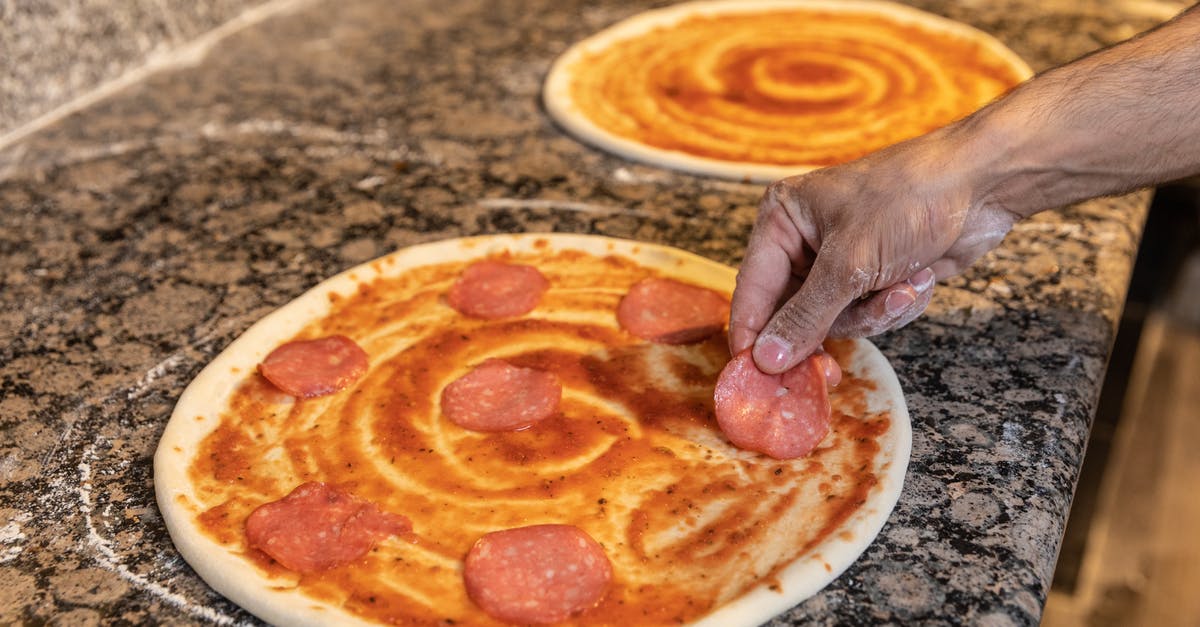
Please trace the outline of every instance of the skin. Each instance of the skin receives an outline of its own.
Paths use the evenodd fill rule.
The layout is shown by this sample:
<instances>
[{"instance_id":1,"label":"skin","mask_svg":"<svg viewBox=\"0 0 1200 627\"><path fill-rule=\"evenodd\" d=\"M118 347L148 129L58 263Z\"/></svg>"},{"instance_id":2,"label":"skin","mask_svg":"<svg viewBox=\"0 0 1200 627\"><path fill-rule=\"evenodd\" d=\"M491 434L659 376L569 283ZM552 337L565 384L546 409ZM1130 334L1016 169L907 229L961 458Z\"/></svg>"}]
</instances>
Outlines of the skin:
<instances>
[{"instance_id":1,"label":"skin","mask_svg":"<svg viewBox=\"0 0 1200 627\"><path fill-rule=\"evenodd\" d=\"M778 181L766 189L733 296L729 345L734 354L753 345L756 365L767 374L789 370L814 351L826 337L864 337L900 327L919 316L931 299L934 281L956 275L1001 242L1015 222L1038 212L1101 196L1120 193L1200 173L1200 8L1198 4L1164 25L1125 42L1038 75L971 116L923 136L889 147L853 162Z\"/></svg>"}]
</instances>

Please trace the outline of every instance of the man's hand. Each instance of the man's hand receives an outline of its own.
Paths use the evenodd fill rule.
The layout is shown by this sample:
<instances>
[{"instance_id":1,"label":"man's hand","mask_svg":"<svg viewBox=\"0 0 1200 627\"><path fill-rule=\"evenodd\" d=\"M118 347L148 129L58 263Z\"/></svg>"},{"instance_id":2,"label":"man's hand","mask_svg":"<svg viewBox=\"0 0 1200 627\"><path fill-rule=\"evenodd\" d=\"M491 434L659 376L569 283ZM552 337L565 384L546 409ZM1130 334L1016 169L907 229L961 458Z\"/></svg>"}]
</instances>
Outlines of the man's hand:
<instances>
[{"instance_id":1,"label":"man's hand","mask_svg":"<svg viewBox=\"0 0 1200 627\"><path fill-rule=\"evenodd\" d=\"M911 322L930 301L932 280L957 274L1001 241L1017 219L1089 198L1128 191L1200 172L1200 7L1195 5L1173 20L1131 40L1038 75L974 115L929 134L896 145L850 163L779 181L765 193L733 296L729 343L734 355L753 344L755 365L768 374L788 370L815 350L826 336L872 335Z\"/></svg>"},{"instance_id":2,"label":"man's hand","mask_svg":"<svg viewBox=\"0 0 1200 627\"><path fill-rule=\"evenodd\" d=\"M825 337L857 337L874 335L909 323L928 306L935 280L957 274L1002 240L1018 216L1000 207L980 202L967 169L969 149L956 143L954 132L940 131L850 163L779 181L767 188L738 278L732 304L730 346L734 354L754 344L754 361L763 372L776 373L788 370L819 347Z\"/></svg>"}]
</instances>

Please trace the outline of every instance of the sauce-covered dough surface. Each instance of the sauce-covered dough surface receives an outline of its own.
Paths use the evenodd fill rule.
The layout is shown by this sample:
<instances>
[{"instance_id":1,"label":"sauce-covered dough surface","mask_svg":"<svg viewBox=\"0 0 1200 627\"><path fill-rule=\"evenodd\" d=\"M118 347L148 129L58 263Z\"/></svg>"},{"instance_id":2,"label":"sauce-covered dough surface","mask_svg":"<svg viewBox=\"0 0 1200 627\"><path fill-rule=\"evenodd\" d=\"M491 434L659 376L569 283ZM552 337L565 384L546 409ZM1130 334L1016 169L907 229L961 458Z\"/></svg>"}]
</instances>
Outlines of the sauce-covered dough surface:
<instances>
[{"instance_id":1,"label":"sauce-covered dough surface","mask_svg":"<svg viewBox=\"0 0 1200 627\"><path fill-rule=\"evenodd\" d=\"M925 133L970 113L1029 76L1027 67L995 40L964 25L887 3L855 3L837 7L831 3L797 2L754 11L742 8L725 12L708 7L668 25L635 27L652 21L651 13L618 25L567 54L555 71L569 76L547 82L560 92L547 97L570 101L548 107L570 128L574 126L562 117L582 117L604 134L657 149L726 162L813 167L846 162L890 144ZM670 8L671 16L683 13L683 6Z\"/></svg>"},{"instance_id":2,"label":"sauce-covered dough surface","mask_svg":"<svg viewBox=\"0 0 1200 627\"><path fill-rule=\"evenodd\" d=\"M774 584L781 568L823 539L867 500L878 480L872 469L890 415L869 413L863 397L873 386L849 372L833 396L833 434L810 458L784 462L737 450L723 439L713 416L713 385L729 356L724 333L695 345L670 346L647 343L619 329L614 312L630 285L656 272L622 257L602 257L569 251L506 255L502 259L537 266L552 284L537 308L520 318L490 321L467 318L445 304L444 294L468 263L442 263L360 283L356 292L332 298L331 313L304 328L293 340L341 333L355 340L370 356L369 372L349 388L326 397L294 401L251 370L243 373L214 429L201 440L186 472L195 498L175 497L210 538L244 557L244 566L371 621L422 624L495 625L467 598L462 581L462 560L478 537L500 529L544 523L576 524L602 545L614 568L613 584L599 606L577 618L576 624L672 624L697 618L760 583ZM412 520L413 535L388 539L358 562L300 577L246 546L243 524L252 509L312 480L331 483ZM564 394L557 414L524 431L501 433L470 432L443 419L438 408L442 388L493 356L558 374ZM829 347L840 362L850 359L854 343Z\"/></svg>"}]
</instances>

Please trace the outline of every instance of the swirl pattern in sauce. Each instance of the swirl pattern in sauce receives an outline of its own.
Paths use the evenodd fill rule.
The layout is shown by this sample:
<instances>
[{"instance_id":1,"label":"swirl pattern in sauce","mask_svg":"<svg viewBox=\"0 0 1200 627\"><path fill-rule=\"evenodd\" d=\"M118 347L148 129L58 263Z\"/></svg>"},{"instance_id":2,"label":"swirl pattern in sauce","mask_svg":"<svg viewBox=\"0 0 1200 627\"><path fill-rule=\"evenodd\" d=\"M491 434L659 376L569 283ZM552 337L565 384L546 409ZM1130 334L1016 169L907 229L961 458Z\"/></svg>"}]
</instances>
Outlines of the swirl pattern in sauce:
<instances>
[{"instance_id":1,"label":"swirl pattern in sauce","mask_svg":"<svg viewBox=\"0 0 1200 627\"><path fill-rule=\"evenodd\" d=\"M1026 78L1028 69L999 43L963 25L937 27L939 18L929 15L930 24L865 7L837 11L798 7L686 17L672 25L656 27L631 37L615 37L605 45L590 46L568 66L570 99L577 112L605 133L660 149L728 162L813 167L841 163L936 128L967 115Z\"/></svg>"},{"instance_id":2,"label":"swirl pattern in sauce","mask_svg":"<svg viewBox=\"0 0 1200 627\"><path fill-rule=\"evenodd\" d=\"M872 384L849 374L833 395L833 435L809 458L782 462L735 449L720 436L713 413L713 385L728 356L724 334L695 345L671 346L646 343L620 330L615 317L616 304L631 285L655 272L622 257L597 257L574 250L534 256L513 255L508 260L537 266L552 283L539 306L524 318L492 321L466 318L446 305L442 296L467 263L447 263L417 268L401 276L360 284L356 294L338 299L329 315L306 326L299 338L341 333L352 338L370 354L370 371L351 387L326 397L294 401L251 373L233 394L217 428L204 439L188 471L199 502L188 504L208 536L246 556L246 566L371 621L413 624L495 625L467 598L461 578L461 562L476 539L493 530L543 523L575 524L601 543L614 566L614 584L600 604L570 624L674 624L693 620L762 583L823 539L867 500L877 482L873 468L890 416L867 413L863 394ZM327 481L412 520L413 537L389 539L356 563L300 577L245 546L243 523L255 506L280 498L301 482ZM559 412L524 432L472 433L441 418L437 403L442 389L475 365L491 357L556 372L564 387ZM829 347L844 362L853 345Z\"/></svg>"}]
</instances>

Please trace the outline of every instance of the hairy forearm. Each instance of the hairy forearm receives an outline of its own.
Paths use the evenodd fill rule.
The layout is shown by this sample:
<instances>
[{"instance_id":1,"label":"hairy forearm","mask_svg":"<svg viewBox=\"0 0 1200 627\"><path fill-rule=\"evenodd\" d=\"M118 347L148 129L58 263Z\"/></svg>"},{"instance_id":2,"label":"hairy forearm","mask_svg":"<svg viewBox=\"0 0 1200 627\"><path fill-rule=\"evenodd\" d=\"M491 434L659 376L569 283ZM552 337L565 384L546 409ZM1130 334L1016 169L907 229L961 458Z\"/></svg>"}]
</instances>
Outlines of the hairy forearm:
<instances>
[{"instance_id":1,"label":"hairy forearm","mask_svg":"<svg viewBox=\"0 0 1200 627\"><path fill-rule=\"evenodd\" d=\"M977 195L973 202L1001 207L1020 216L1098 196L1119 193L1200 173L1200 4L1170 22L1139 37L1037 76L1004 98L945 132L964 139Z\"/></svg>"}]
</instances>

